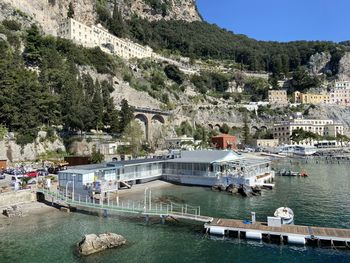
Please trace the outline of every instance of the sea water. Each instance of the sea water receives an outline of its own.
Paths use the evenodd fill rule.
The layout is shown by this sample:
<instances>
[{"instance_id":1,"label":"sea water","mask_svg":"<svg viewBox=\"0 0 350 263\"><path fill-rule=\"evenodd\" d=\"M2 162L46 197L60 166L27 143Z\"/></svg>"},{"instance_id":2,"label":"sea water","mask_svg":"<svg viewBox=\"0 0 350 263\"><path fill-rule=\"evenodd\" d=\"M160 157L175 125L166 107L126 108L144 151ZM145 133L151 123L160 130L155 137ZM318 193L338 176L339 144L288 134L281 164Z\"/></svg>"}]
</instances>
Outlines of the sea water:
<instances>
[{"instance_id":1,"label":"sea water","mask_svg":"<svg viewBox=\"0 0 350 263\"><path fill-rule=\"evenodd\" d=\"M350 251L325 249L299 246L269 244L260 242L208 236L202 232L203 224L184 222L166 222L163 226L157 218L146 224L143 217L123 215L111 215L106 218L98 215L86 213L66 213L54 211L48 215L16 219L9 225L3 226L0 230L0 263L15 262L81 262L85 263L100 262L106 263L113 262L255 262L350 262ZM295 214L295 223L316 226L350 228L350 165L308 164L297 162L284 161L275 164L276 169L286 168L298 171L304 169L310 176L306 178L298 177L276 177L276 187L272 190L264 190L261 196L246 198L238 196L232 196L222 192L213 192L210 188L179 186L175 186L159 189L152 189L153 200L166 199L181 203L201 206L201 214L215 217L241 219L249 219L251 210L256 212L257 220L266 221L266 217L272 215L277 207L286 206L292 208ZM80 257L76 252L76 243L80 241L85 234L111 232L123 235L128 241L127 246L106 251L86 257ZM130 199L137 201L143 200L143 193L134 194Z\"/></svg>"}]
</instances>

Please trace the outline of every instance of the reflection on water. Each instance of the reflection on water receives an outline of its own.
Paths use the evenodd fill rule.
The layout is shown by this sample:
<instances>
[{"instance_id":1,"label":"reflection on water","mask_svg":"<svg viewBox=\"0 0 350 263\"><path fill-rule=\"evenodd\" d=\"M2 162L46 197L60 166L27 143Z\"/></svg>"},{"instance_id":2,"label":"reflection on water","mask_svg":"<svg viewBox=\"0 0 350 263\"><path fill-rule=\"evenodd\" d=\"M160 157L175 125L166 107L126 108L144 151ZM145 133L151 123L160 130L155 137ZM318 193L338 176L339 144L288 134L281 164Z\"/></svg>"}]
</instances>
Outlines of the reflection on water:
<instances>
[{"instance_id":1,"label":"reflection on water","mask_svg":"<svg viewBox=\"0 0 350 263\"><path fill-rule=\"evenodd\" d=\"M0 229L0 262L82 262L86 263L101 262L233 262L350 262L350 251L344 251L271 244L252 241L215 237L211 237L203 233L201 224L171 222L161 225L159 219L155 218L150 225L145 225L142 217L131 217L127 215L112 215L106 218L101 217L87 213L72 213L68 214L55 211L43 217L22 218ZM240 196L232 196L225 193L212 192L209 188L176 186L162 189L152 189L153 200L167 200L201 206L202 214L218 217L245 219L249 218L251 211L256 211L258 220L266 220L266 217L272 215L275 209L285 205L292 208L295 214L295 223L300 224L350 228L350 206L349 202L350 176L349 170L350 165L299 164L295 166L287 162L276 163L276 169L284 168L293 170L304 169L311 175L307 178L291 177L276 177L276 189L263 191L262 196L249 198L244 198ZM86 233L116 232L126 237L128 241L128 245L119 249L107 251L88 257L79 257L75 252L75 245ZM133 200L143 201L143 193L141 192L132 196Z\"/></svg>"}]
</instances>

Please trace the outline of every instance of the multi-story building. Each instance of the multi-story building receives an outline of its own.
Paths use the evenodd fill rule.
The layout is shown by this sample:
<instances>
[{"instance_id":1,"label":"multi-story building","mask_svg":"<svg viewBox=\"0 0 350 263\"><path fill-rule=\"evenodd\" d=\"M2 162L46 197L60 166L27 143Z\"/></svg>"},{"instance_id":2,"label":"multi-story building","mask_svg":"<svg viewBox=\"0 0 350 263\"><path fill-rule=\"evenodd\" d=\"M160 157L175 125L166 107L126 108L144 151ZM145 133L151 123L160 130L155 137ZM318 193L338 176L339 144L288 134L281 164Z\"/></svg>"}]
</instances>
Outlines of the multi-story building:
<instances>
[{"instance_id":1,"label":"multi-story building","mask_svg":"<svg viewBox=\"0 0 350 263\"><path fill-rule=\"evenodd\" d=\"M296 118L289 121L283 121L279 123L274 125L273 129L273 133L274 139L278 139L280 145L287 144L297 144L297 143L291 140L291 136L294 130L299 129L317 134L321 136L330 137L335 137L339 134L344 135L344 128L343 124L334 121L329 119L310 119ZM311 139L306 139L298 144L306 145L313 145L317 142Z\"/></svg>"},{"instance_id":2,"label":"multi-story building","mask_svg":"<svg viewBox=\"0 0 350 263\"><path fill-rule=\"evenodd\" d=\"M109 53L114 54L126 59L135 58L142 58L151 57L154 51L149 47L140 45L131 41L127 39L122 39L115 36L111 34L105 29L100 25L94 26L96 25L89 26L79 22L71 18L69 18L61 23L59 27L58 34L59 37L72 40L75 43L89 48L96 47L100 47L104 51Z\"/></svg>"},{"instance_id":3,"label":"multi-story building","mask_svg":"<svg viewBox=\"0 0 350 263\"><path fill-rule=\"evenodd\" d=\"M340 82L335 82L334 86L331 88L330 97L330 103L333 104L346 106L350 106L350 81L338 81Z\"/></svg>"},{"instance_id":4,"label":"multi-story building","mask_svg":"<svg viewBox=\"0 0 350 263\"><path fill-rule=\"evenodd\" d=\"M325 94L307 93L302 93L298 91L297 91L293 93L293 100L295 103L308 104L316 104L314 105L321 104L329 104L330 102L330 96L329 94Z\"/></svg>"},{"instance_id":5,"label":"multi-story building","mask_svg":"<svg viewBox=\"0 0 350 263\"><path fill-rule=\"evenodd\" d=\"M285 90L269 90L268 92L268 96L269 104L272 105L284 105L288 104L287 91Z\"/></svg>"}]
</instances>

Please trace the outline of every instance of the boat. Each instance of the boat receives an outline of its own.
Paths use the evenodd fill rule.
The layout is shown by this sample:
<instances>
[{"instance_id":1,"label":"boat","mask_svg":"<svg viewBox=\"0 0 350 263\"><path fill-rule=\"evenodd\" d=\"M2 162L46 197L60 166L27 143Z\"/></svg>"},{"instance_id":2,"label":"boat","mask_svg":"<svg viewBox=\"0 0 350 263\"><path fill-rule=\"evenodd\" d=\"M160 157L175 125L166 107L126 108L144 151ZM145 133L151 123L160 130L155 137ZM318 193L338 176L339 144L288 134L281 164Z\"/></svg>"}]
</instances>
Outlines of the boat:
<instances>
[{"instance_id":1,"label":"boat","mask_svg":"<svg viewBox=\"0 0 350 263\"><path fill-rule=\"evenodd\" d=\"M294 155L305 156L309 156L314 154L317 152L317 148L313 146L309 146L291 145L285 145L279 148L279 154L284 155Z\"/></svg>"},{"instance_id":2,"label":"boat","mask_svg":"<svg viewBox=\"0 0 350 263\"><path fill-rule=\"evenodd\" d=\"M289 170L281 169L283 170L280 170L277 174L280 176L293 176L308 177L308 175L303 169L301 172L297 172Z\"/></svg>"},{"instance_id":3,"label":"boat","mask_svg":"<svg viewBox=\"0 0 350 263\"><path fill-rule=\"evenodd\" d=\"M277 209L274 214L275 217L280 217L282 221L282 224L293 224L294 222L294 213L291 208L285 207L281 207Z\"/></svg>"}]
</instances>

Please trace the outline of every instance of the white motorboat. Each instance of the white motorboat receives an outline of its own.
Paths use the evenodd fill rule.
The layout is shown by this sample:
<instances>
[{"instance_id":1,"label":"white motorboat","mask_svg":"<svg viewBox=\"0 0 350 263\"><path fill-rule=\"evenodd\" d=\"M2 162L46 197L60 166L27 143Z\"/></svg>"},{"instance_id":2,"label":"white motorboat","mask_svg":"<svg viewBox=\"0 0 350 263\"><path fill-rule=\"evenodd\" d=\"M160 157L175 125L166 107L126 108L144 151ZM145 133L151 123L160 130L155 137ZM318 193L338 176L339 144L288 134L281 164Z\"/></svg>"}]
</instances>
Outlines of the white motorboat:
<instances>
[{"instance_id":1,"label":"white motorboat","mask_svg":"<svg viewBox=\"0 0 350 263\"><path fill-rule=\"evenodd\" d=\"M291 208L285 207L281 207L277 209L274 214L275 217L280 217L282 220L282 224L293 224L294 220L294 213Z\"/></svg>"}]
</instances>

